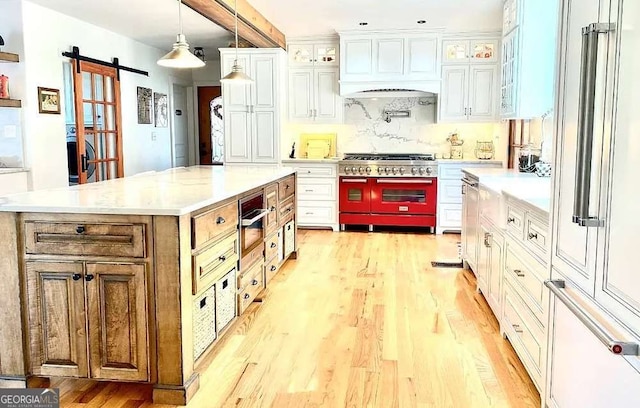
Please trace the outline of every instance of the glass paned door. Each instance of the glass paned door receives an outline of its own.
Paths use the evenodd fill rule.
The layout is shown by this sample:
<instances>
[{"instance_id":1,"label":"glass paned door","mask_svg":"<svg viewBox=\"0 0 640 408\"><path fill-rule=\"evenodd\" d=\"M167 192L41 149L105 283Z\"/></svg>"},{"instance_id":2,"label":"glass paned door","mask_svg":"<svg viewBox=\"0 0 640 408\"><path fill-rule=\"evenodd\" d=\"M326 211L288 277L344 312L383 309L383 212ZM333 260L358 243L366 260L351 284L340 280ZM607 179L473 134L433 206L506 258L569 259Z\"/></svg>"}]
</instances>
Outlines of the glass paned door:
<instances>
[{"instance_id":1,"label":"glass paned door","mask_svg":"<svg viewBox=\"0 0 640 408\"><path fill-rule=\"evenodd\" d=\"M116 69L82 61L76 61L74 69L74 90L76 113L77 143L78 180L80 184L112 179L123 176L121 122L120 113L120 95L119 82Z\"/></svg>"}]
</instances>

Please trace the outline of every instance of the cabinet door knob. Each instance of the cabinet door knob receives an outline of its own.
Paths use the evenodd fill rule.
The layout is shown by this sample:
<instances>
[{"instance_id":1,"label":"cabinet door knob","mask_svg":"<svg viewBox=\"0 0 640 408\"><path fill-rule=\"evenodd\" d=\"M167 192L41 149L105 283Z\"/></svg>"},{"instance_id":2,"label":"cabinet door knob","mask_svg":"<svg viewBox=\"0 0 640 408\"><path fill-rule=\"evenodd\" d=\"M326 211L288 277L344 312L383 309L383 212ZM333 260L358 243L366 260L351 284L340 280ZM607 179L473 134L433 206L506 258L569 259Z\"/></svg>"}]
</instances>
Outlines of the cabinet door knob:
<instances>
[{"instance_id":1,"label":"cabinet door knob","mask_svg":"<svg viewBox=\"0 0 640 408\"><path fill-rule=\"evenodd\" d=\"M85 276L85 280L88 282L92 281L94 279L94 275L90 274L89 274Z\"/></svg>"},{"instance_id":2,"label":"cabinet door knob","mask_svg":"<svg viewBox=\"0 0 640 408\"><path fill-rule=\"evenodd\" d=\"M515 218L509 217L508 219L507 217L507 222L509 223L513 223L515 222Z\"/></svg>"},{"instance_id":3,"label":"cabinet door knob","mask_svg":"<svg viewBox=\"0 0 640 408\"><path fill-rule=\"evenodd\" d=\"M275 265L272 265L270 269L272 272L276 270L277 269Z\"/></svg>"},{"instance_id":4,"label":"cabinet door knob","mask_svg":"<svg viewBox=\"0 0 640 408\"><path fill-rule=\"evenodd\" d=\"M515 276L521 277L525 277L525 273L523 271L519 270L515 269L517 270L512 271L517 275Z\"/></svg>"},{"instance_id":5,"label":"cabinet door knob","mask_svg":"<svg viewBox=\"0 0 640 408\"><path fill-rule=\"evenodd\" d=\"M219 257L219 260L223 262L226 261L226 256L222 255Z\"/></svg>"},{"instance_id":6,"label":"cabinet door knob","mask_svg":"<svg viewBox=\"0 0 640 408\"><path fill-rule=\"evenodd\" d=\"M252 281L252 285L254 286L258 285L259 282L255 279L253 280Z\"/></svg>"},{"instance_id":7,"label":"cabinet door knob","mask_svg":"<svg viewBox=\"0 0 640 408\"><path fill-rule=\"evenodd\" d=\"M272 248L276 248L277 244L274 242L272 242L270 246Z\"/></svg>"},{"instance_id":8,"label":"cabinet door knob","mask_svg":"<svg viewBox=\"0 0 640 408\"><path fill-rule=\"evenodd\" d=\"M529 240L531 240L536 239L537 241L538 235L537 233L536 233L529 233L528 236Z\"/></svg>"},{"instance_id":9,"label":"cabinet door knob","mask_svg":"<svg viewBox=\"0 0 640 408\"><path fill-rule=\"evenodd\" d=\"M291 186L287 184L286 186L285 184L285 190L288 190L290 187Z\"/></svg>"},{"instance_id":10,"label":"cabinet door knob","mask_svg":"<svg viewBox=\"0 0 640 408\"><path fill-rule=\"evenodd\" d=\"M75 281L77 281L81 279L81 274L75 273L77 274L73 274L72 279Z\"/></svg>"},{"instance_id":11,"label":"cabinet door knob","mask_svg":"<svg viewBox=\"0 0 640 408\"><path fill-rule=\"evenodd\" d=\"M270 209L271 213L272 212L276 211L276 207L274 206L273 205Z\"/></svg>"},{"instance_id":12,"label":"cabinet door knob","mask_svg":"<svg viewBox=\"0 0 640 408\"><path fill-rule=\"evenodd\" d=\"M76 228L76 233L81 234L85 232L86 230L85 226L83 225L78 225Z\"/></svg>"},{"instance_id":13,"label":"cabinet door knob","mask_svg":"<svg viewBox=\"0 0 640 408\"><path fill-rule=\"evenodd\" d=\"M247 293L245 293L243 297L245 300L248 299L249 299L250 295Z\"/></svg>"},{"instance_id":14,"label":"cabinet door knob","mask_svg":"<svg viewBox=\"0 0 640 408\"><path fill-rule=\"evenodd\" d=\"M219 224L223 224L227 221L222 217L221 216L217 218L216 223Z\"/></svg>"}]
</instances>

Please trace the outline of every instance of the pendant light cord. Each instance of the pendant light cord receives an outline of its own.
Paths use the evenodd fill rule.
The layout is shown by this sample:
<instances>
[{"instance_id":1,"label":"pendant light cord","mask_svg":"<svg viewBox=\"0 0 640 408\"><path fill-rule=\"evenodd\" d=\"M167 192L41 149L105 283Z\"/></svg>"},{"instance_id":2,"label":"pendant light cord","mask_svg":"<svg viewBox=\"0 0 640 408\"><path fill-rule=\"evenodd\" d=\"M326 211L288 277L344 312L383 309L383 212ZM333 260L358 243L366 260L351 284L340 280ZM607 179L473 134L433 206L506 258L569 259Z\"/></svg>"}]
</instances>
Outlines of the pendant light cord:
<instances>
[{"instance_id":1,"label":"pendant light cord","mask_svg":"<svg viewBox=\"0 0 640 408\"><path fill-rule=\"evenodd\" d=\"M237 4L237 0L234 0L234 5L235 25L235 44L236 52L235 65L237 65L238 57L238 17Z\"/></svg>"},{"instance_id":2,"label":"pendant light cord","mask_svg":"<svg viewBox=\"0 0 640 408\"><path fill-rule=\"evenodd\" d=\"M183 25L182 21L181 10L182 0L179 0L179 29L181 36L183 33Z\"/></svg>"}]
</instances>

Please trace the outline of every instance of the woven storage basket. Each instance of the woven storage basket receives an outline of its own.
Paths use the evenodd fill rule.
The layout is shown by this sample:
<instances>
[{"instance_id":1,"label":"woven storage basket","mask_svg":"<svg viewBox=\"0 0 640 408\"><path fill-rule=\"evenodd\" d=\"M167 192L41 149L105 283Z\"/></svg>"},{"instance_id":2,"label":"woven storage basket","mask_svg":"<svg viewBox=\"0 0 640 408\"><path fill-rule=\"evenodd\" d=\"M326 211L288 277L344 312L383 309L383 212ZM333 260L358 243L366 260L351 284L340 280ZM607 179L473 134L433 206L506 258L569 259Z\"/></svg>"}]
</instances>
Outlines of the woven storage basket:
<instances>
[{"instance_id":1,"label":"woven storage basket","mask_svg":"<svg viewBox=\"0 0 640 408\"><path fill-rule=\"evenodd\" d=\"M217 319L216 320L216 327L218 334L222 330L235 318L236 314L236 269L234 268L215 284L216 288L216 300L215 298Z\"/></svg>"},{"instance_id":2,"label":"woven storage basket","mask_svg":"<svg viewBox=\"0 0 640 408\"><path fill-rule=\"evenodd\" d=\"M194 360L197 360L202 354L215 340L217 335L216 331L215 312L215 306L216 302L215 295L215 285L212 286L194 299L193 304L193 324L194 346Z\"/></svg>"}]
</instances>

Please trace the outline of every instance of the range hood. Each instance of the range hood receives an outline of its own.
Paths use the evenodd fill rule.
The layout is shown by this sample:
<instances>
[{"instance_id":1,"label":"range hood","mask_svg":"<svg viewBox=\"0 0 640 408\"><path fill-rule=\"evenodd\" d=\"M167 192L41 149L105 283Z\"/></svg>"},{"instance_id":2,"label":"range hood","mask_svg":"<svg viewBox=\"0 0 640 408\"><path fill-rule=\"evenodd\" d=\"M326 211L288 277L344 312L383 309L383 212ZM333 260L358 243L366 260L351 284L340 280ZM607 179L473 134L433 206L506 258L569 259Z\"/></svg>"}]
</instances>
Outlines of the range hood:
<instances>
[{"instance_id":1,"label":"range hood","mask_svg":"<svg viewBox=\"0 0 640 408\"><path fill-rule=\"evenodd\" d=\"M381 98L385 97L389 98L408 97L436 97L440 90L440 81L414 81L362 82L340 81L340 95L349 98Z\"/></svg>"}]
</instances>

